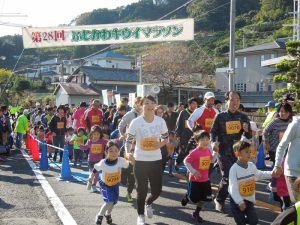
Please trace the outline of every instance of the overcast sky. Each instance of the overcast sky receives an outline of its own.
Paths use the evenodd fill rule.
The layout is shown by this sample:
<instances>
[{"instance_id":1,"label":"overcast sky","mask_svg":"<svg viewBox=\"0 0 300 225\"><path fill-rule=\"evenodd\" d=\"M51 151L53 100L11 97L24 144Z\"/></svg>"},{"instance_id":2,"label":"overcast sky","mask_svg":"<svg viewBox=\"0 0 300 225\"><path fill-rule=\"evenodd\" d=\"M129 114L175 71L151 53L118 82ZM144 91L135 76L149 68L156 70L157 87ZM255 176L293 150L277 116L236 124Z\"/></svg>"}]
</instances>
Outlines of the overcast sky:
<instances>
[{"instance_id":1,"label":"overcast sky","mask_svg":"<svg viewBox=\"0 0 300 225\"><path fill-rule=\"evenodd\" d=\"M82 13L89 12L95 9L102 8L107 8L111 9L115 8L119 6L127 5L138 1L140 0L0 0L0 36L18 34L22 33L21 27L4 26L2 25L4 22L13 23L19 25L29 26L36 27L42 27L57 26L60 24L68 24L71 20L75 18ZM22 15L27 15L27 17L11 17L7 16L11 13L18 13Z\"/></svg>"}]
</instances>

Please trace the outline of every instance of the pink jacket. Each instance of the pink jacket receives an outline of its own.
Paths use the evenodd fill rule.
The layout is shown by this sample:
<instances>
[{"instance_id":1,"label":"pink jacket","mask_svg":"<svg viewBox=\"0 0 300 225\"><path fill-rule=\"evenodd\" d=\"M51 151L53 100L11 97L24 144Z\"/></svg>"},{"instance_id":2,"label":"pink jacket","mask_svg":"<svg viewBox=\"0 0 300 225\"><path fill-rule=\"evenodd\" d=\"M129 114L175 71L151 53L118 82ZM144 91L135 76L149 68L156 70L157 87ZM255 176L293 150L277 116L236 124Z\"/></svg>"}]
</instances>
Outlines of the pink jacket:
<instances>
[{"instance_id":1,"label":"pink jacket","mask_svg":"<svg viewBox=\"0 0 300 225\"><path fill-rule=\"evenodd\" d=\"M84 113L86 109L87 108L82 107L78 107L73 114L74 123L73 127L76 132L79 127L82 127L86 129L87 128L86 123L86 121L84 119Z\"/></svg>"}]
</instances>

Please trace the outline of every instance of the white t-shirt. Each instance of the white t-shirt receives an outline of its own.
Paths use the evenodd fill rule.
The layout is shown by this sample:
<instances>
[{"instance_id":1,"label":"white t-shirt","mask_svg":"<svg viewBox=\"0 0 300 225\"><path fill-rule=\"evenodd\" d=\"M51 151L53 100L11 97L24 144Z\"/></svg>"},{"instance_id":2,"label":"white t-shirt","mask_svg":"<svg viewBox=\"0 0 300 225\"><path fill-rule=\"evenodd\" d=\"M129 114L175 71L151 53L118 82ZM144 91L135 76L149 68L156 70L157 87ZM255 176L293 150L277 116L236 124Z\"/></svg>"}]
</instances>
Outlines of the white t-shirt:
<instances>
[{"instance_id":1,"label":"white t-shirt","mask_svg":"<svg viewBox=\"0 0 300 225\"><path fill-rule=\"evenodd\" d=\"M113 186L119 184L121 180L121 170L122 168L126 168L129 166L129 162L123 158L122 157L118 157L117 163L113 165L110 165L106 163L106 159L103 159L99 162L94 165L94 168L98 171L102 171L101 175L100 176L101 181L107 185L108 186Z\"/></svg>"},{"instance_id":2,"label":"white t-shirt","mask_svg":"<svg viewBox=\"0 0 300 225\"><path fill-rule=\"evenodd\" d=\"M135 136L136 143L135 148L134 154L135 160L140 161L156 161L162 159L161 150L153 147L153 144L160 141L161 135L168 133L168 129L165 120L158 116L154 116L154 120L150 123L145 121L143 116L139 116L132 121L127 131L128 134Z\"/></svg>"}]
</instances>

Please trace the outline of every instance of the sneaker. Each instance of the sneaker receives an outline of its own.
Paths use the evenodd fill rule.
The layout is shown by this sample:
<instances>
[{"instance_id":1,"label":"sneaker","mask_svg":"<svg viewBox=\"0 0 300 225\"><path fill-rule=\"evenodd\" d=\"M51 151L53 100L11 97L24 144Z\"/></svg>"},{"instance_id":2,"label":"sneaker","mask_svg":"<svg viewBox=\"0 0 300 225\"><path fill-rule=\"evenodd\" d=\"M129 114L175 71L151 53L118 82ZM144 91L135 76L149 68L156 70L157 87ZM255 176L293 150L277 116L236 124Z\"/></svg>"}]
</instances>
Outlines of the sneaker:
<instances>
[{"instance_id":1,"label":"sneaker","mask_svg":"<svg viewBox=\"0 0 300 225\"><path fill-rule=\"evenodd\" d=\"M146 205L145 208L145 214L148 218L152 218L153 216L153 212L152 205Z\"/></svg>"},{"instance_id":2,"label":"sneaker","mask_svg":"<svg viewBox=\"0 0 300 225\"><path fill-rule=\"evenodd\" d=\"M169 173L170 178L171 177L174 177L173 173Z\"/></svg>"},{"instance_id":3,"label":"sneaker","mask_svg":"<svg viewBox=\"0 0 300 225\"><path fill-rule=\"evenodd\" d=\"M193 218L196 222L201 223L203 222L202 216L201 218L200 215L194 212L192 215Z\"/></svg>"},{"instance_id":4,"label":"sneaker","mask_svg":"<svg viewBox=\"0 0 300 225\"><path fill-rule=\"evenodd\" d=\"M97 215L95 221L95 222L97 225L101 225L102 224L103 216Z\"/></svg>"},{"instance_id":5,"label":"sneaker","mask_svg":"<svg viewBox=\"0 0 300 225\"><path fill-rule=\"evenodd\" d=\"M108 224L112 224L112 220L111 215L105 215L107 225Z\"/></svg>"},{"instance_id":6,"label":"sneaker","mask_svg":"<svg viewBox=\"0 0 300 225\"><path fill-rule=\"evenodd\" d=\"M137 225L145 225L146 224L145 221L145 216L143 215L139 215L137 218Z\"/></svg>"},{"instance_id":7,"label":"sneaker","mask_svg":"<svg viewBox=\"0 0 300 225\"><path fill-rule=\"evenodd\" d=\"M90 191L90 192L94 193L98 191L97 190L96 185L92 185Z\"/></svg>"},{"instance_id":8,"label":"sneaker","mask_svg":"<svg viewBox=\"0 0 300 225\"><path fill-rule=\"evenodd\" d=\"M132 195L131 197L131 193L127 193L127 201L129 202L133 202Z\"/></svg>"},{"instance_id":9,"label":"sneaker","mask_svg":"<svg viewBox=\"0 0 300 225\"><path fill-rule=\"evenodd\" d=\"M89 182L87 182L86 190L87 189L89 192L91 190L92 184Z\"/></svg>"},{"instance_id":10,"label":"sneaker","mask_svg":"<svg viewBox=\"0 0 300 225\"><path fill-rule=\"evenodd\" d=\"M189 201L189 200L186 195L182 198L181 203L181 205L184 206L186 206Z\"/></svg>"},{"instance_id":11,"label":"sneaker","mask_svg":"<svg viewBox=\"0 0 300 225\"><path fill-rule=\"evenodd\" d=\"M217 199L214 199L215 206L215 210L216 210L221 213L224 213L224 202L223 204L217 201Z\"/></svg>"}]
</instances>

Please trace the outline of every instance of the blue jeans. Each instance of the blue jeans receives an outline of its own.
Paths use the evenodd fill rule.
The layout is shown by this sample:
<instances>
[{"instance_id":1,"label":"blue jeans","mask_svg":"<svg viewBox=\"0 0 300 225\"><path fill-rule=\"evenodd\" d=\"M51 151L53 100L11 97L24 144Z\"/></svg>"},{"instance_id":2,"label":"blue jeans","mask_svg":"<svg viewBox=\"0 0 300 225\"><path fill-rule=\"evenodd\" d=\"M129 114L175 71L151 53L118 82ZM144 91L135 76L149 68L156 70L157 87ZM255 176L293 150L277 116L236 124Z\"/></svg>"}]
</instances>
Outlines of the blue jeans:
<instances>
[{"instance_id":1,"label":"blue jeans","mask_svg":"<svg viewBox=\"0 0 300 225\"><path fill-rule=\"evenodd\" d=\"M17 132L16 137L16 146L17 148L21 148L22 147L22 143L23 135L22 133Z\"/></svg>"},{"instance_id":2,"label":"blue jeans","mask_svg":"<svg viewBox=\"0 0 300 225\"><path fill-rule=\"evenodd\" d=\"M258 224L258 219L254 205L252 202L245 200L244 201L246 205L246 209L243 211L240 210L238 205L234 202L234 201L230 196L230 205L231 211L233 215L235 221L237 225L245 225L247 224L254 225Z\"/></svg>"}]
</instances>

